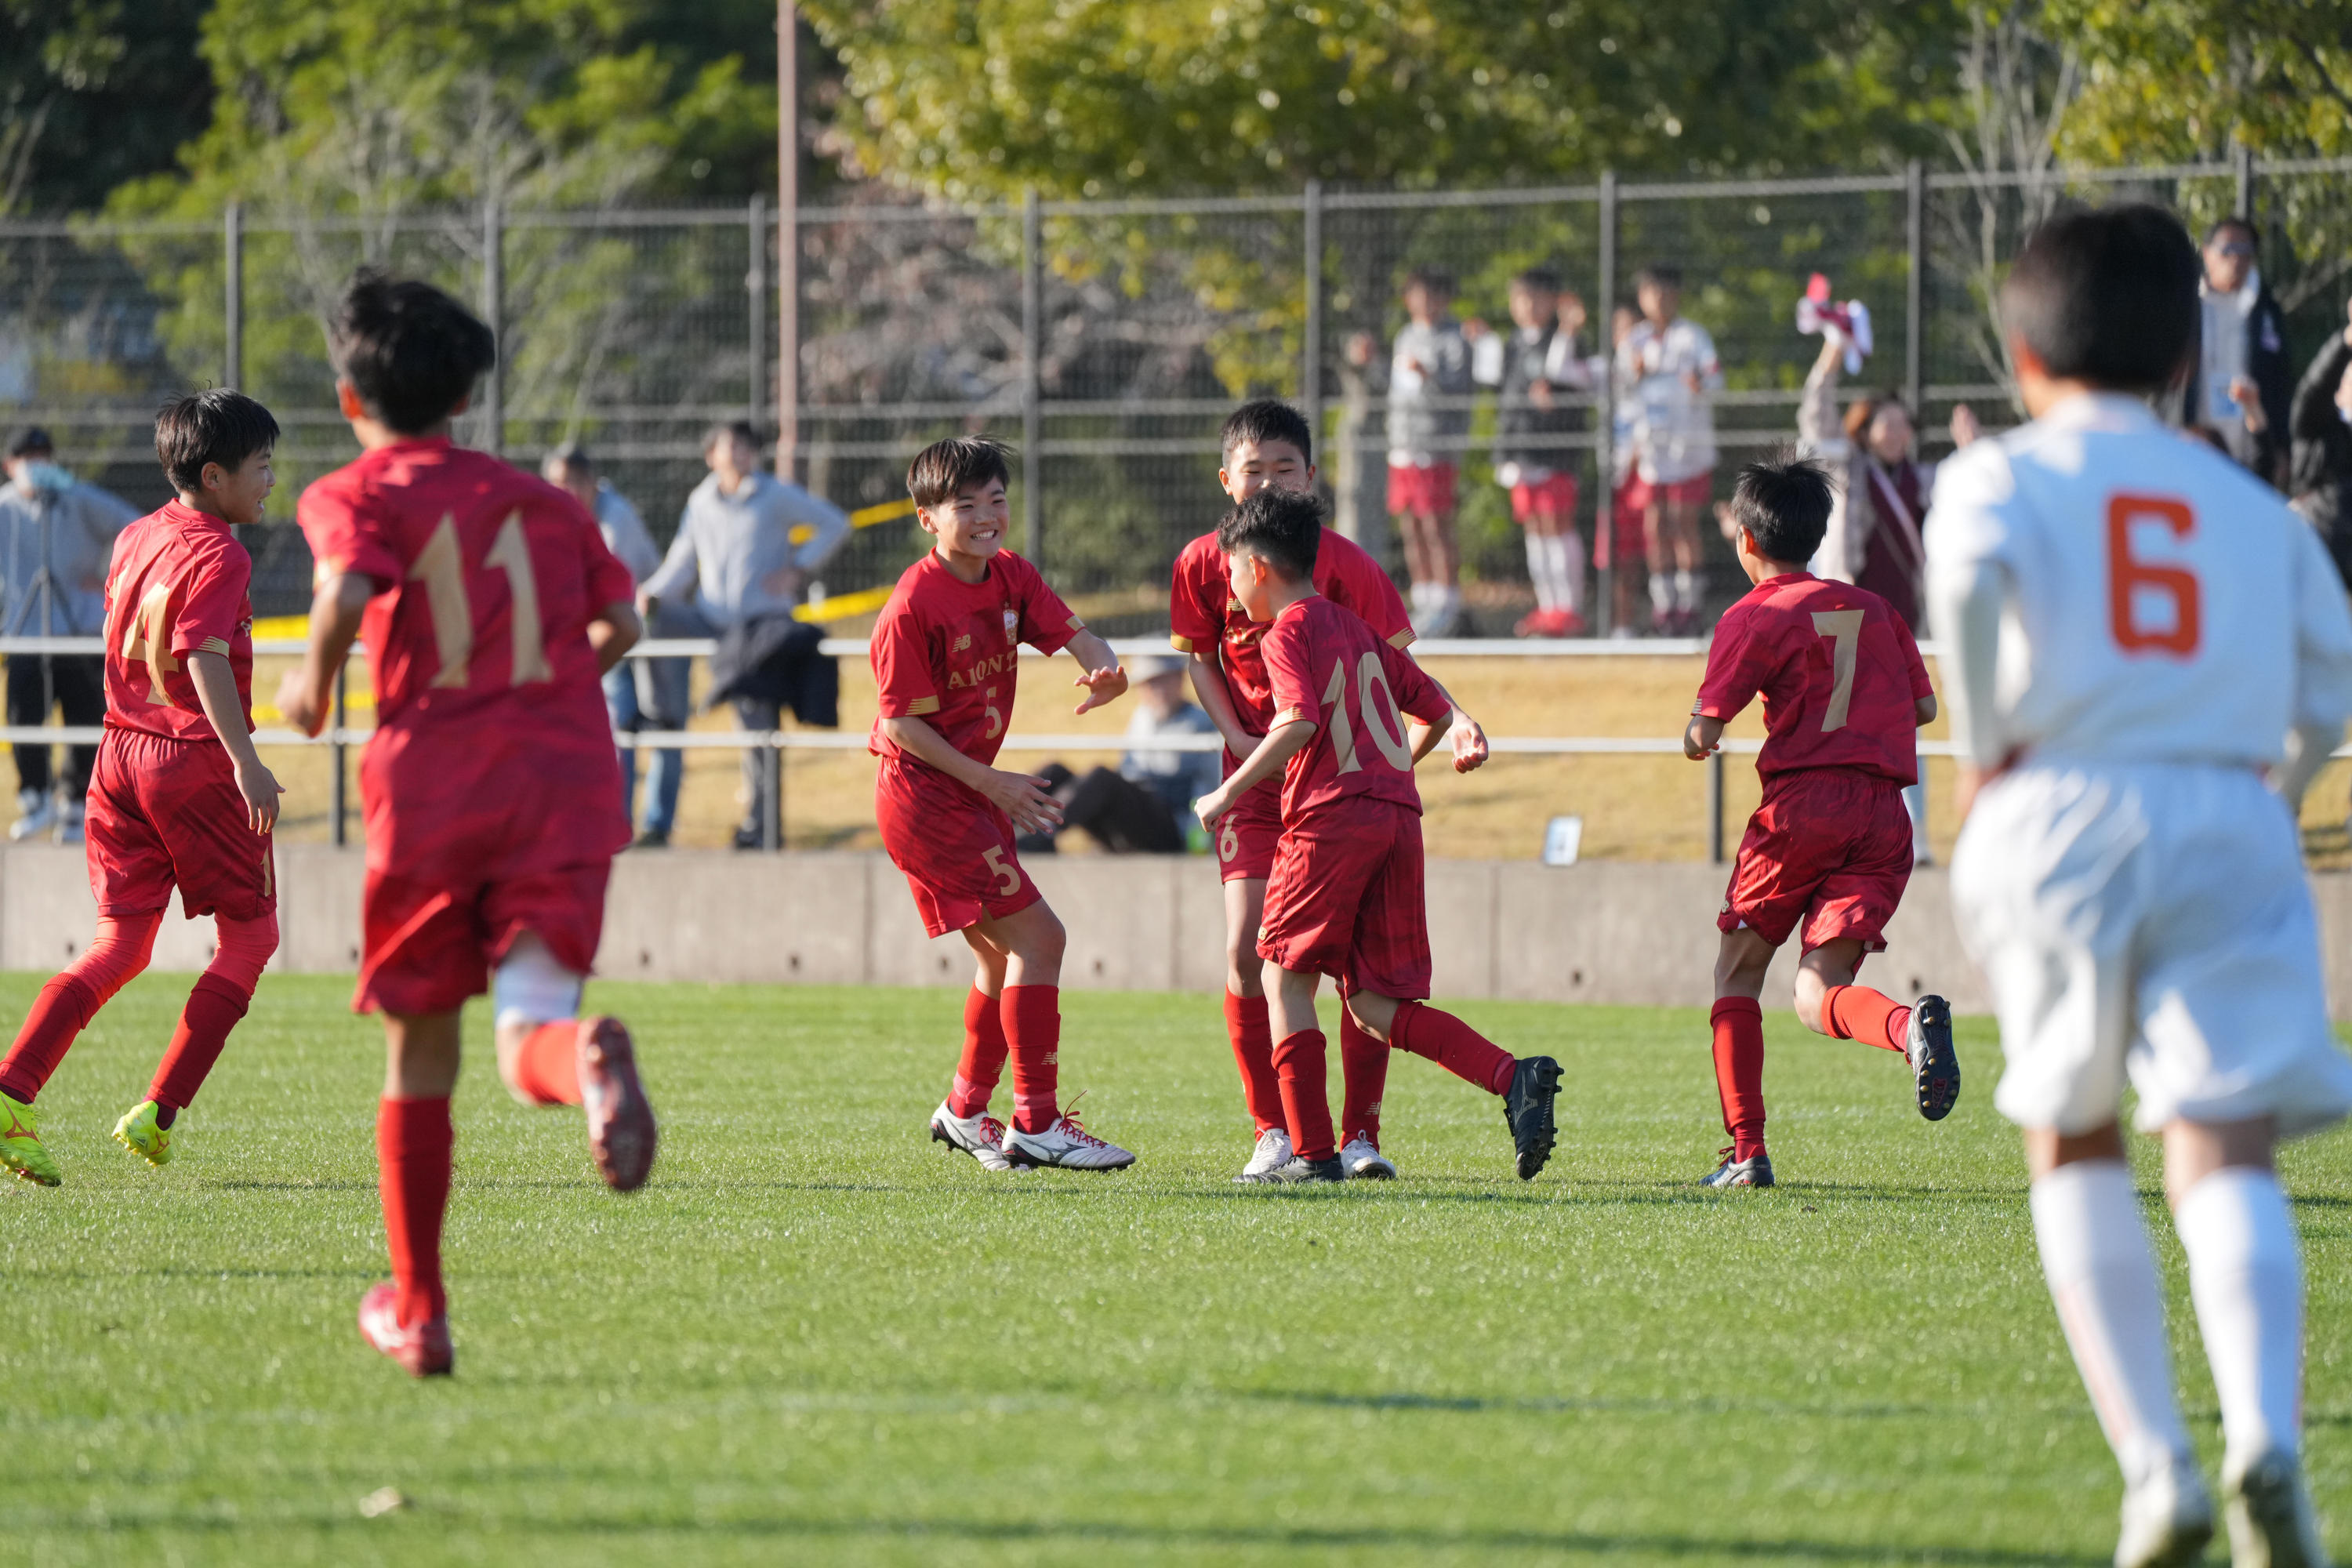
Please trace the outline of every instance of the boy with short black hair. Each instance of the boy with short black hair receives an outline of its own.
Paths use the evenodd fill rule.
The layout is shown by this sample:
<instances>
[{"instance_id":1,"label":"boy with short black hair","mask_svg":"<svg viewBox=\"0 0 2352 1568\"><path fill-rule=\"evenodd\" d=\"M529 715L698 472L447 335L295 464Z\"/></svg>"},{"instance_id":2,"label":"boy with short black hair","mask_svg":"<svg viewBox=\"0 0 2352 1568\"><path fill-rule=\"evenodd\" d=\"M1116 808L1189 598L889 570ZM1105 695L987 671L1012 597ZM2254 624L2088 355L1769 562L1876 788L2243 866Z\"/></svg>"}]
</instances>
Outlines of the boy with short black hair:
<instances>
[{"instance_id":1,"label":"boy with short black hair","mask_svg":"<svg viewBox=\"0 0 2352 1568\"><path fill-rule=\"evenodd\" d=\"M1393 340L1389 374L1387 507L1402 532L1406 567L1412 583L1412 626L1423 637L1451 636L1462 616L1455 521L1461 443L1470 427L1469 398L1475 389L1467 340L1450 310L1455 284L1452 275L1432 267L1417 267L1407 275L1402 295L1408 320ZM1351 357L1369 355L1369 344L1350 350Z\"/></svg>"},{"instance_id":2,"label":"boy with short black hair","mask_svg":"<svg viewBox=\"0 0 2352 1568\"><path fill-rule=\"evenodd\" d=\"M1910 823L1900 791L1916 778L1916 729L1935 718L1935 695L1908 629L1884 599L1851 584L1814 578L1804 568L1827 530L1833 492L1820 467L1784 451L1742 468L1732 500L1740 563L1756 586L1719 620L1685 740L1685 756L1700 761L1717 751L1725 724L1761 693L1768 736L1757 762L1764 796L1743 837L1721 913L1713 1024L1715 1065L1725 1127L1734 1141L1702 1185L1771 1187L1775 1181L1763 1134L1761 989L1774 952L1800 927L1803 949L1794 989L1797 1015L1811 1030L1903 1053L1911 1065L1919 1112L1932 1121L1948 1115L1960 1087L1947 1003L1927 994L1907 1008L1853 980L1865 953L1878 951L1912 869Z\"/></svg>"},{"instance_id":3,"label":"boy with short black hair","mask_svg":"<svg viewBox=\"0 0 2352 1568\"><path fill-rule=\"evenodd\" d=\"M1710 334L1679 312L1683 277L1677 267L1654 262L1636 275L1641 318L1616 351L1620 394L1636 402L1640 409L1636 453L1637 498L1644 507L1653 632L1685 637L1695 632L1703 583L1698 517L1710 501L1717 455L1710 395L1724 389L1725 378Z\"/></svg>"},{"instance_id":4,"label":"boy with short black hair","mask_svg":"<svg viewBox=\"0 0 2352 1568\"><path fill-rule=\"evenodd\" d=\"M251 559L230 530L258 523L273 483L277 421L257 401L220 388L171 401L155 418L155 450L178 498L119 535L105 588L106 726L89 790L85 853L99 911L97 936L68 969L46 984L0 1068L0 1164L41 1185L58 1185L62 1173L38 1139L32 1103L89 1018L146 964L173 889L186 916L215 916L216 952L195 984L145 1100L121 1117L113 1135L154 1167L172 1160L173 1131L247 1009L257 978L278 942L270 842L281 789L257 754L251 738Z\"/></svg>"},{"instance_id":5,"label":"boy with short black hair","mask_svg":"<svg viewBox=\"0 0 2352 1568\"><path fill-rule=\"evenodd\" d=\"M625 1026L611 1016L579 1017L583 989L600 940L611 858L627 841L626 823L611 809L621 782L599 684L640 634L630 574L605 545L592 517L571 494L493 457L453 446L448 431L498 352L490 330L441 289L364 268L347 288L328 324L339 402L363 454L306 490L297 512L319 568L305 661L283 684L278 705L289 722L313 735L324 725L336 673L363 631L379 720L360 766L367 847L361 973L353 1009L384 1014L388 1074L377 1117L381 1189L394 1279L363 1296L358 1325L370 1344L418 1377L453 1370L440 1241L452 1174L451 1100L460 1066L460 1013L467 999L491 991L499 1075L519 1101L584 1106L593 1159L608 1186L631 1192L649 1175L658 1134Z\"/></svg>"},{"instance_id":6,"label":"boy with short black hair","mask_svg":"<svg viewBox=\"0 0 2352 1568\"><path fill-rule=\"evenodd\" d=\"M1480 321L1465 321L1464 331L1472 342L1474 376L1497 391L1494 479L1508 491L1513 519L1522 527L1537 609L1513 628L1521 637L1573 637L1586 630L1582 611L1584 546L1577 523L1579 490L1572 449L1560 439L1585 428L1585 413L1564 399L1594 384L1592 372L1577 347L1587 317L1581 297L1565 290L1557 270L1535 266L1512 277L1507 296L1512 328L1507 334L1494 333Z\"/></svg>"},{"instance_id":7,"label":"boy with short black hair","mask_svg":"<svg viewBox=\"0 0 2352 1568\"><path fill-rule=\"evenodd\" d=\"M875 808L885 848L907 879L929 936L960 932L974 953L978 970L965 1005L965 1039L952 1089L929 1122L931 1137L994 1171L1033 1166L1114 1171L1133 1164L1135 1155L1092 1135L1058 1102L1059 976L1066 935L1019 862L1017 836L1058 827L1063 811L1038 778L993 767L1014 701L1021 642L1050 655L1067 647L1081 666L1079 714L1112 701L1126 691L1127 677L1107 642L1086 627L1030 563L1003 546L1010 521L1006 448L987 437L953 437L928 446L909 466L907 489L935 546L901 576L869 637L879 709L868 746L878 758ZM1009 1057L1015 1102L1011 1128L988 1113L990 1100Z\"/></svg>"},{"instance_id":8,"label":"boy with short black hair","mask_svg":"<svg viewBox=\"0 0 2352 1568\"><path fill-rule=\"evenodd\" d=\"M1314 579L1323 526L1314 497L1270 488L1244 501L1220 527L1233 598L1265 628L1260 645L1276 711L1272 728L1236 771L1197 806L1211 830L1256 785L1281 773L1283 830L1268 886L1258 953L1277 969L1274 1053L1293 1157L1271 1170L1244 1175L1244 1181L1281 1184L1347 1179L1325 1092L1325 1038L1318 1029L1314 1000L1322 974L1337 979L1347 1015L1371 1038L1423 1055L1504 1098L1520 1178L1531 1179L1551 1153L1559 1064L1543 1056L1517 1061L1455 1018L1423 1005L1431 986L1418 795L1411 769L1444 733L1452 735L1456 770L1468 771L1485 761L1486 744L1433 680L1360 618L1317 593Z\"/></svg>"}]
</instances>

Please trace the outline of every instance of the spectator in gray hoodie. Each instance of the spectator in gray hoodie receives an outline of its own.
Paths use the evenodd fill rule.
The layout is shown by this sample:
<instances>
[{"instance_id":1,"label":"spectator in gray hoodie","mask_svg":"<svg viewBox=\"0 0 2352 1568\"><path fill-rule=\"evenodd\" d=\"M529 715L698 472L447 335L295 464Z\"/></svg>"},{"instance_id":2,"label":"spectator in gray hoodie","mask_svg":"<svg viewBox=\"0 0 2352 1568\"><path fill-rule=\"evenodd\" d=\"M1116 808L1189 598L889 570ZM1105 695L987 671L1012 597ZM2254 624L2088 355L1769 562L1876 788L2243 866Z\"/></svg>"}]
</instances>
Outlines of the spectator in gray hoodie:
<instances>
[{"instance_id":1,"label":"spectator in gray hoodie","mask_svg":"<svg viewBox=\"0 0 2352 1568\"><path fill-rule=\"evenodd\" d=\"M57 462L54 443L48 432L35 426L15 435L6 449L7 485L0 487L0 632L10 637L95 637L102 632L104 584L116 537L140 513L115 495L78 480ZM103 658L96 655L29 655L7 658L5 715L11 726L41 726L57 709L67 725L96 727L104 721ZM8 832L13 841L56 830L61 842L79 842L96 747L72 746L63 781L53 781L51 746L18 744L12 747L18 778L18 817Z\"/></svg>"},{"instance_id":2,"label":"spectator in gray hoodie","mask_svg":"<svg viewBox=\"0 0 2352 1568\"><path fill-rule=\"evenodd\" d=\"M702 446L710 474L689 496L667 556L640 588L641 610L654 637L715 637L761 616L792 615L814 574L840 547L850 529L841 509L761 469L757 435L747 423L734 422L711 426ZM734 839L738 848L756 848L775 805L767 795L765 770L756 752L742 756L747 815ZM688 714L685 680L664 678L655 679L653 721L664 728L682 728ZM782 721L778 703L740 698L733 703L739 723L745 730L773 730ZM654 788L663 788L657 754Z\"/></svg>"}]
</instances>

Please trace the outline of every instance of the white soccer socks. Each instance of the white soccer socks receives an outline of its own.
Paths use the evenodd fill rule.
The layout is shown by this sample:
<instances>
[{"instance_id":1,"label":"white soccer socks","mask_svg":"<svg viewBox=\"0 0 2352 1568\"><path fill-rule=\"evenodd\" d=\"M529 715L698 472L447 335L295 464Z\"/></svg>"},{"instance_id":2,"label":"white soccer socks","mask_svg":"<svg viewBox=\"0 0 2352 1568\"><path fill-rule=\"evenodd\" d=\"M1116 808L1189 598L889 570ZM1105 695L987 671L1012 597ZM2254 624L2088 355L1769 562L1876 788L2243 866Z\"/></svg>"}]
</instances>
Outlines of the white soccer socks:
<instances>
[{"instance_id":1,"label":"white soccer socks","mask_svg":"<svg viewBox=\"0 0 2352 1568\"><path fill-rule=\"evenodd\" d=\"M1583 563L1582 537L1573 531L1549 535L1528 530L1524 539L1531 582L1540 611L1564 611L1581 616Z\"/></svg>"},{"instance_id":2,"label":"white soccer socks","mask_svg":"<svg viewBox=\"0 0 2352 1568\"><path fill-rule=\"evenodd\" d=\"M1694 570L1679 569L1674 573L1674 594L1676 610L1685 613L1696 613L1699 605L1699 587L1697 574Z\"/></svg>"},{"instance_id":3,"label":"white soccer socks","mask_svg":"<svg viewBox=\"0 0 2352 1568\"><path fill-rule=\"evenodd\" d=\"M2235 1166L2222 1168L2199 1181L2178 1205L2175 1223L2188 1257L2192 1299L2219 1397L2228 1455L2240 1467L2273 1451L2294 1457L2299 1449L2303 1309L2298 1239L2287 1198L2271 1171Z\"/></svg>"},{"instance_id":4,"label":"white soccer socks","mask_svg":"<svg viewBox=\"0 0 2352 1568\"><path fill-rule=\"evenodd\" d=\"M1539 611L1549 612L1562 607L1557 582L1553 574L1550 539L1530 530L1525 532L1524 541L1531 584Z\"/></svg>"},{"instance_id":5,"label":"white soccer socks","mask_svg":"<svg viewBox=\"0 0 2352 1568\"><path fill-rule=\"evenodd\" d=\"M2128 1166L2118 1161L2091 1161L2065 1164L2032 1184L2030 1205L2045 1275L2071 1350L2108 1441L2132 1487L2192 1452L2175 1402L2159 1281Z\"/></svg>"}]
</instances>

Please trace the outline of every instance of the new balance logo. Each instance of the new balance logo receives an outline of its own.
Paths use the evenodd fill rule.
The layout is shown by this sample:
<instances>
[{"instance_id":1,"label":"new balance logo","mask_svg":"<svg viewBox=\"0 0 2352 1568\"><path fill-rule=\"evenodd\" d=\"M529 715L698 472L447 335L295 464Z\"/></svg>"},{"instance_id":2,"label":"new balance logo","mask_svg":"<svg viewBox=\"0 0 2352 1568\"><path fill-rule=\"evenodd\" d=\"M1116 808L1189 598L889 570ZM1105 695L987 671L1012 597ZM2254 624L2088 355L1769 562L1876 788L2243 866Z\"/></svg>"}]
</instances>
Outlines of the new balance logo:
<instances>
[{"instance_id":1,"label":"new balance logo","mask_svg":"<svg viewBox=\"0 0 2352 1568\"><path fill-rule=\"evenodd\" d=\"M971 634L968 633L958 637L952 646L951 652L960 653L969 648L971 645L973 639Z\"/></svg>"}]
</instances>

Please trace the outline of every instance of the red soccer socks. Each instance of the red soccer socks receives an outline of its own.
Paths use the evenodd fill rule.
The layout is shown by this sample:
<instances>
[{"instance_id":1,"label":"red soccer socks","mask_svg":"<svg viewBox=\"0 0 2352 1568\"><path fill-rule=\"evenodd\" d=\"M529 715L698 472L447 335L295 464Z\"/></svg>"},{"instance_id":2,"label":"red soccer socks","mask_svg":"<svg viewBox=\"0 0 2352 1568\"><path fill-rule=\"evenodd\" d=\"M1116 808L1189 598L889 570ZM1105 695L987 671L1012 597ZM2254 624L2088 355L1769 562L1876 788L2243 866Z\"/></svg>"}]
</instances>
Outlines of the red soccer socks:
<instances>
[{"instance_id":1,"label":"red soccer socks","mask_svg":"<svg viewBox=\"0 0 2352 1568\"><path fill-rule=\"evenodd\" d=\"M1391 1045L1432 1060L1450 1072L1498 1096L1508 1093L1517 1065L1516 1058L1449 1014L1430 1007L1420 1001L1400 1001L1391 1030Z\"/></svg>"},{"instance_id":2,"label":"red soccer socks","mask_svg":"<svg viewBox=\"0 0 2352 1568\"><path fill-rule=\"evenodd\" d=\"M1745 1161L1764 1149L1765 1108L1761 1085L1764 1054L1761 1005L1752 998L1728 997L1717 1000L1711 1014L1714 1061L1725 1130L1734 1139L1734 1160Z\"/></svg>"},{"instance_id":3,"label":"red soccer socks","mask_svg":"<svg viewBox=\"0 0 2352 1568\"><path fill-rule=\"evenodd\" d=\"M1856 985L1829 986L1822 1005L1823 1019L1832 1035L1901 1053L1906 1051L1912 1008L1894 1001L1871 988Z\"/></svg>"},{"instance_id":4,"label":"red soccer socks","mask_svg":"<svg viewBox=\"0 0 2352 1568\"><path fill-rule=\"evenodd\" d=\"M448 1098L380 1100L378 1133L381 1192L400 1326L413 1329L446 1310L441 1270L440 1242L450 1185L454 1139Z\"/></svg>"},{"instance_id":5,"label":"red soccer socks","mask_svg":"<svg viewBox=\"0 0 2352 1568\"><path fill-rule=\"evenodd\" d=\"M44 986L5 1058L0 1058L0 1090L25 1103L32 1103L87 1023L120 989L146 967L162 918L161 910L128 917L100 917L93 941L70 965Z\"/></svg>"},{"instance_id":6,"label":"red soccer socks","mask_svg":"<svg viewBox=\"0 0 2352 1568\"><path fill-rule=\"evenodd\" d=\"M1003 993L1002 1014L1003 1031L1008 1042L1014 1092L1014 1130L1039 1133L1055 1124L1060 1116L1056 1100L1059 1032L1058 987L1045 985L1007 985Z\"/></svg>"},{"instance_id":7,"label":"red soccer socks","mask_svg":"<svg viewBox=\"0 0 2352 1568\"><path fill-rule=\"evenodd\" d=\"M1339 1131L1346 1136L1362 1134L1378 1146L1381 1113L1391 1047L1365 1031L1342 1004L1339 1044L1343 1082L1343 1107Z\"/></svg>"},{"instance_id":8,"label":"red soccer socks","mask_svg":"<svg viewBox=\"0 0 2352 1568\"><path fill-rule=\"evenodd\" d=\"M250 989L240 989L232 980L208 972L195 981L178 1025L152 1082L149 1096L160 1109L173 1112L189 1106L219 1057L230 1033L247 1013L251 998Z\"/></svg>"},{"instance_id":9,"label":"red soccer socks","mask_svg":"<svg viewBox=\"0 0 2352 1568\"><path fill-rule=\"evenodd\" d=\"M1296 1156L1313 1163L1336 1159L1336 1141L1327 1097L1326 1076L1327 1037L1318 1030L1307 1030L1288 1036L1273 1045L1272 1058L1278 1078L1286 1122Z\"/></svg>"},{"instance_id":10,"label":"red soccer socks","mask_svg":"<svg viewBox=\"0 0 2352 1568\"><path fill-rule=\"evenodd\" d=\"M511 1064L509 1084L518 1094L539 1105L579 1105L584 1101L579 1076L580 1022L576 1018L538 1024L524 1039Z\"/></svg>"},{"instance_id":11,"label":"red soccer socks","mask_svg":"<svg viewBox=\"0 0 2352 1568\"><path fill-rule=\"evenodd\" d=\"M950 1110L960 1119L984 1113L1005 1067L1010 1048L1003 1003L973 987L966 996L963 1018L966 1034L957 1073L948 1101Z\"/></svg>"},{"instance_id":12,"label":"red soccer socks","mask_svg":"<svg viewBox=\"0 0 2352 1568\"><path fill-rule=\"evenodd\" d=\"M1224 1014L1231 1043L1243 1083L1247 1106L1259 1132L1286 1125L1279 1078L1275 1068L1267 998L1263 994L1254 997L1239 997L1229 991L1224 994Z\"/></svg>"}]
</instances>

